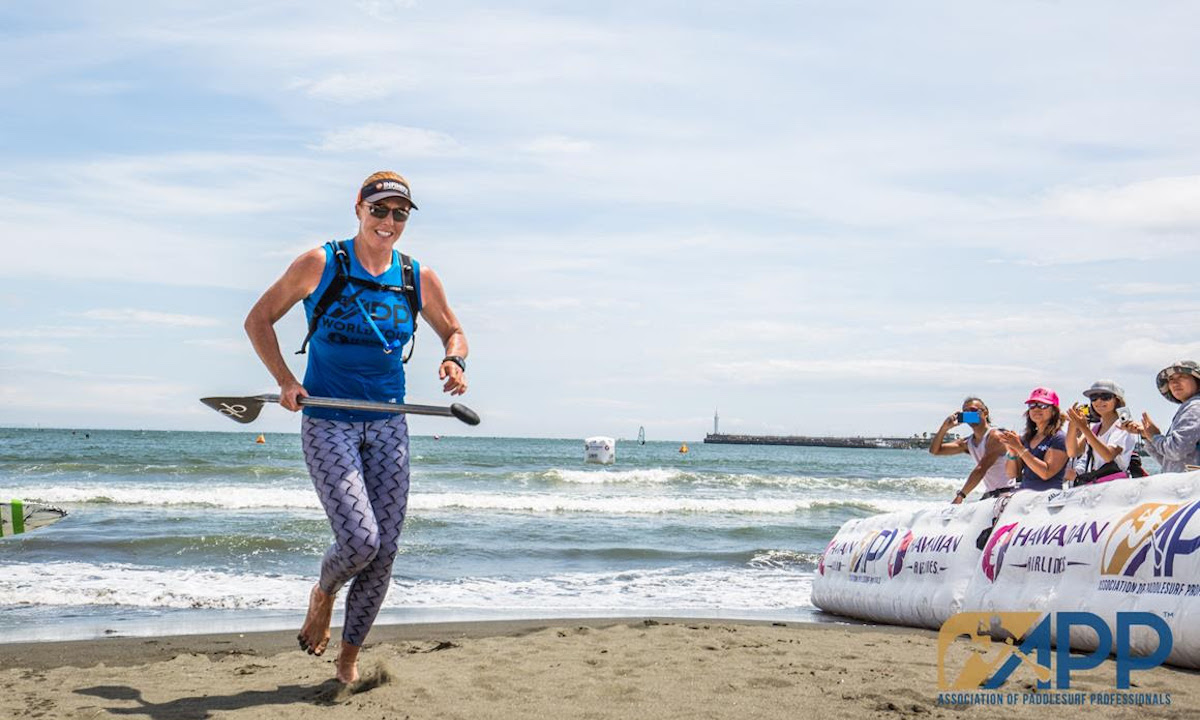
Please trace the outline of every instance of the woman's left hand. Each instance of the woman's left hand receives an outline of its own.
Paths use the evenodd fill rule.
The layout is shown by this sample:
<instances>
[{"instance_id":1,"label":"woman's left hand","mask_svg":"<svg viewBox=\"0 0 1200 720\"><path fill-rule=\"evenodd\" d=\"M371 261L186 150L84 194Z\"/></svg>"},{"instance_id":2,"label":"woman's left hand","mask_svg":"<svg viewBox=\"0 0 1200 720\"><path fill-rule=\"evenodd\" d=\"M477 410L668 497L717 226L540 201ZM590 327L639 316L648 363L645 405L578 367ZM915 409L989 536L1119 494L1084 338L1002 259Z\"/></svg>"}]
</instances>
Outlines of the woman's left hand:
<instances>
[{"instance_id":1,"label":"woman's left hand","mask_svg":"<svg viewBox=\"0 0 1200 720\"><path fill-rule=\"evenodd\" d=\"M447 392L453 396L458 396L464 394L467 389L467 383L464 372L457 363L449 360L444 360L439 367L439 379L444 380L443 392Z\"/></svg>"},{"instance_id":2,"label":"woman's left hand","mask_svg":"<svg viewBox=\"0 0 1200 720\"><path fill-rule=\"evenodd\" d=\"M1142 418L1142 435L1148 439L1152 438L1160 433L1159 429L1155 424L1147 413L1143 413Z\"/></svg>"}]
</instances>

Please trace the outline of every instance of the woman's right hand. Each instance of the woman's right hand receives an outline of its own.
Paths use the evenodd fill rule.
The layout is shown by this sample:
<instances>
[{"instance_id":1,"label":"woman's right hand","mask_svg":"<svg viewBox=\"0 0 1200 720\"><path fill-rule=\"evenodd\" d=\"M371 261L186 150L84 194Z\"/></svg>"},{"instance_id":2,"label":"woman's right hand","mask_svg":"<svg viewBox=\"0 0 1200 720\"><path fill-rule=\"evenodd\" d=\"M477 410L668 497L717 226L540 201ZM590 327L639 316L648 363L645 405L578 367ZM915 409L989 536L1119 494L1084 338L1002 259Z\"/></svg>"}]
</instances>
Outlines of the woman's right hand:
<instances>
[{"instance_id":1,"label":"woman's right hand","mask_svg":"<svg viewBox=\"0 0 1200 720\"><path fill-rule=\"evenodd\" d=\"M286 409L294 412L300 410L300 405L298 401L299 397L308 397L308 393L299 381L293 379L283 383L280 387L280 400L279 404Z\"/></svg>"},{"instance_id":2,"label":"woman's right hand","mask_svg":"<svg viewBox=\"0 0 1200 720\"><path fill-rule=\"evenodd\" d=\"M1087 419L1083 414L1082 410L1078 403L1071 406L1066 412L1069 424L1077 429L1080 429L1087 424Z\"/></svg>"}]
</instances>

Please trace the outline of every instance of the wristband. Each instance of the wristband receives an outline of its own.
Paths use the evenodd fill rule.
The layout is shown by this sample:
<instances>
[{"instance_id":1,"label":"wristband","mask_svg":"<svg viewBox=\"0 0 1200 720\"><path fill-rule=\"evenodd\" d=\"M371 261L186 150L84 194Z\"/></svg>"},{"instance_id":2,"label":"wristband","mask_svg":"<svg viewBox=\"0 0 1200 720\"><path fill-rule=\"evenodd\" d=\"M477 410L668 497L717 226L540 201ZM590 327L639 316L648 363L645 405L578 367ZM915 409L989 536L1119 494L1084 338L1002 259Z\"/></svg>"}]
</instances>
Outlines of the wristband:
<instances>
[{"instance_id":1,"label":"wristband","mask_svg":"<svg viewBox=\"0 0 1200 720\"><path fill-rule=\"evenodd\" d=\"M965 500L966 496L961 490L956 493L956 497L963 498Z\"/></svg>"},{"instance_id":2,"label":"wristband","mask_svg":"<svg viewBox=\"0 0 1200 720\"><path fill-rule=\"evenodd\" d=\"M463 372L466 372L466 363L465 358L455 355L451 355L445 357L442 362L452 362L460 367Z\"/></svg>"}]
</instances>

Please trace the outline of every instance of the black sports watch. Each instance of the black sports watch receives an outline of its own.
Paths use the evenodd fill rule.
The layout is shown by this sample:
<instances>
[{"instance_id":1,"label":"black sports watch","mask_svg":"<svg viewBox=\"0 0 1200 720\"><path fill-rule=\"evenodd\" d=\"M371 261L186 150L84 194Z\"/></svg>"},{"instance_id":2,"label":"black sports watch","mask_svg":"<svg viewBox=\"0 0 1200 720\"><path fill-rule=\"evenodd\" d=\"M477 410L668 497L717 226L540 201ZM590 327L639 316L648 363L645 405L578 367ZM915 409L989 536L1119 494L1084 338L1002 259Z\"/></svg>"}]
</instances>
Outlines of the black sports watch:
<instances>
[{"instance_id":1,"label":"black sports watch","mask_svg":"<svg viewBox=\"0 0 1200 720\"><path fill-rule=\"evenodd\" d=\"M466 361L463 357L455 355L451 355L445 357L442 362L452 362L460 367L463 372L466 372Z\"/></svg>"}]
</instances>

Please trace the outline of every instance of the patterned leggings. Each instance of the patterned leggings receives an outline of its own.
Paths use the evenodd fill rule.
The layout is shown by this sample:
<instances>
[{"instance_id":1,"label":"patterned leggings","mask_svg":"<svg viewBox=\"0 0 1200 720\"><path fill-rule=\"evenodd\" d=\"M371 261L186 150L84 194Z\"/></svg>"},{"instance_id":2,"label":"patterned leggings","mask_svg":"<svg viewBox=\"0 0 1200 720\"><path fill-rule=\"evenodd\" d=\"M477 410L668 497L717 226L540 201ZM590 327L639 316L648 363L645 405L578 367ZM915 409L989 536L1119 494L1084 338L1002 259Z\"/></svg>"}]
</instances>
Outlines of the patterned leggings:
<instances>
[{"instance_id":1,"label":"patterned leggings","mask_svg":"<svg viewBox=\"0 0 1200 720\"><path fill-rule=\"evenodd\" d=\"M409 444L405 415L396 415L386 419L367 422L346 422L302 417L302 440L307 466L334 533L335 541L325 553L321 566L319 585L324 592L335 595L345 583L354 578L346 598L342 641L361 647L378 613L390 585L392 566L405 516L409 486Z\"/></svg>"}]
</instances>

